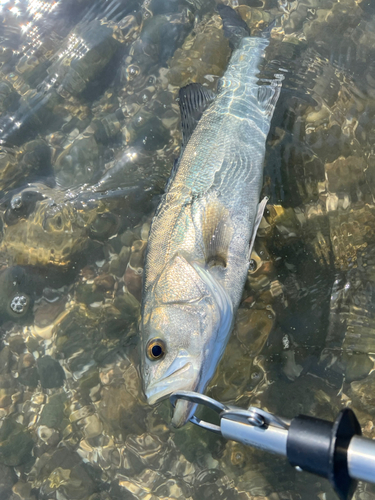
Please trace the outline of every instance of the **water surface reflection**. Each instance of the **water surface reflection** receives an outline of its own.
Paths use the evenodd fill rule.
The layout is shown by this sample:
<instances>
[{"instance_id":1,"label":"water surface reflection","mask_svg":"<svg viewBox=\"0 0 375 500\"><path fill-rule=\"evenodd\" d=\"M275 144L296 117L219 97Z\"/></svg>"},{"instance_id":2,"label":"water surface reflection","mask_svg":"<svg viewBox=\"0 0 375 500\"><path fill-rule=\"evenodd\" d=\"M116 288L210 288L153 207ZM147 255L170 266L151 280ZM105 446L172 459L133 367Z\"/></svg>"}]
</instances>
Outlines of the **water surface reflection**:
<instances>
[{"instance_id":1,"label":"water surface reflection","mask_svg":"<svg viewBox=\"0 0 375 500\"><path fill-rule=\"evenodd\" d=\"M295 472L285 461L219 438L188 425L176 432L170 428L170 410L167 402L151 408L144 402L138 371L138 323L144 254L151 217L179 151L181 139L177 98L179 87L198 81L214 90L231 54L212 0L122 0L94 1L0 0L0 141L0 314L1 328L0 375L0 498L9 499L103 500L130 499L312 499L335 498L327 482ZM374 221L375 39L375 9L370 1L303 0L279 2L275 0L242 0L233 3L254 31L279 16L262 73L283 68L285 80L268 139L264 191L270 198L255 246L247 282L235 329L208 394L226 403L258 405L287 418L304 413L332 420L343 405L354 407L366 436L373 437L375 246ZM365 500L375 497L373 486L360 485L355 498Z\"/></svg>"}]
</instances>

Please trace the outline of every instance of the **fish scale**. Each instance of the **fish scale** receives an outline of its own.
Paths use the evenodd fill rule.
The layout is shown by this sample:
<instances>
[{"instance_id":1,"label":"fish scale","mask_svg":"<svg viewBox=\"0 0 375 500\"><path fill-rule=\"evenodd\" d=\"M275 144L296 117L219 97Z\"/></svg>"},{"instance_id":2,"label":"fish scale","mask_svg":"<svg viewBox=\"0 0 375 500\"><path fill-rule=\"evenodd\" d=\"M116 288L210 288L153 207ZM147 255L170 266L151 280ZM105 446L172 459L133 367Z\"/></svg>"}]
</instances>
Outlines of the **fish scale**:
<instances>
[{"instance_id":1,"label":"fish scale","mask_svg":"<svg viewBox=\"0 0 375 500\"><path fill-rule=\"evenodd\" d=\"M228 340L235 313L240 301L249 266L249 255L263 207L258 207L263 178L263 165L266 141L274 108L278 97L282 76L276 75L273 81L260 81L258 76L260 64L269 41L261 38L244 37L234 52L226 72L220 83L218 96L211 103L209 93L195 83L180 94L183 134L183 150L151 225L145 262L141 333L142 339L142 369L145 393L151 404L167 396L175 390L187 389L203 391L212 377ZM191 415L194 408L190 403L180 401L177 405L173 419L174 426L182 426ZM148 350L154 341L158 344L162 355L160 359L153 359ZM194 121L204 100L207 100L207 107L195 127ZM181 286L198 292L190 296ZM231 15L231 23L244 23Z\"/></svg>"}]
</instances>

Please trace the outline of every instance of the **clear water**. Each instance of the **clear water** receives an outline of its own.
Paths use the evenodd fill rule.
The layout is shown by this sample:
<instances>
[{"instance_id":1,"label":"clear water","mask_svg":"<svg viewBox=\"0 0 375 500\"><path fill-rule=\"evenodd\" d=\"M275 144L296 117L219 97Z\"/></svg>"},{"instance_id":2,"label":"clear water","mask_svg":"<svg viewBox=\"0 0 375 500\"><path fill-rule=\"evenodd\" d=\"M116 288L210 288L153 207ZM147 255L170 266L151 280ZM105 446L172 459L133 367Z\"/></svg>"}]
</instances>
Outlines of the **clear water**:
<instances>
[{"instance_id":1,"label":"clear water","mask_svg":"<svg viewBox=\"0 0 375 500\"><path fill-rule=\"evenodd\" d=\"M335 499L328 481L292 470L285 460L217 437L189 424L177 431L170 428L170 403L148 407L140 386L137 330L144 253L151 217L180 147L178 88L196 80L214 89L231 56L213 1L191 0L59 0L0 0L0 188L1 192L0 291L1 350L0 361L0 499L110 500L121 499ZM345 404L355 409L365 436L374 437L375 271L375 153L375 6L372 0L304 0L298 1L246 0L232 3L255 32L278 16L262 72L283 69L285 79L267 143L264 192L270 199L255 246L249 276L231 340L207 393L221 401L244 407L254 404L288 418L302 413L332 420ZM357 488L356 499L367 500L375 497L374 487L363 484Z\"/></svg>"}]
</instances>

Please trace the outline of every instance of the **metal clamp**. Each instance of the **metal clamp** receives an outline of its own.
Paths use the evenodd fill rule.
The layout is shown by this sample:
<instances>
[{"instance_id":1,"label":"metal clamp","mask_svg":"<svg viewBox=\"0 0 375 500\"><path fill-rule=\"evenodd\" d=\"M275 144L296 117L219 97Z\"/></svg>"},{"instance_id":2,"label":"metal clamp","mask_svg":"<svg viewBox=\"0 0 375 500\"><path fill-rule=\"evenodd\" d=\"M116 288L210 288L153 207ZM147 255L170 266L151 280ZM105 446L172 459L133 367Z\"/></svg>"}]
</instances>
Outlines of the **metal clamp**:
<instances>
[{"instance_id":1,"label":"metal clamp","mask_svg":"<svg viewBox=\"0 0 375 500\"><path fill-rule=\"evenodd\" d=\"M195 404L206 406L219 414L220 418L247 424L256 427L267 427L271 425L277 427L288 430L290 421L271 414L266 411L256 407L250 407L246 410L233 406L227 406L207 396L193 392L187 391L180 391L174 393L169 397L173 408L179 398ZM202 428L221 434L221 427L215 424L200 419L194 415L189 421Z\"/></svg>"},{"instance_id":2,"label":"metal clamp","mask_svg":"<svg viewBox=\"0 0 375 500\"><path fill-rule=\"evenodd\" d=\"M179 391L174 393L170 397L170 401L173 407L175 407L176 401L180 399L196 404L200 404L209 408L219 414L225 411L229 411L231 409L225 405L220 403L215 400L204 395L193 392L187 391ZM218 434L221 434L221 427L215 424L210 423L200 419L194 415L191 417L190 422L204 429L209 430Z\"/></svg>"},{"instance_id":3,"label":"metal clamp","mask_svg":"<svg viewBox=\"0 0 375 500\"><path fill-rule=\"evenodd\" d=\"M249 424L255 427L264 428L269 426L273 426L288 430L290 424L289 420L280 418L280 417L273 415L266 411L256 407L249 407L249 409L245 410L238 408L231 409L223 411L220 415L220 419L226 419L244 423Z\"/></svg>"}]
</instances>

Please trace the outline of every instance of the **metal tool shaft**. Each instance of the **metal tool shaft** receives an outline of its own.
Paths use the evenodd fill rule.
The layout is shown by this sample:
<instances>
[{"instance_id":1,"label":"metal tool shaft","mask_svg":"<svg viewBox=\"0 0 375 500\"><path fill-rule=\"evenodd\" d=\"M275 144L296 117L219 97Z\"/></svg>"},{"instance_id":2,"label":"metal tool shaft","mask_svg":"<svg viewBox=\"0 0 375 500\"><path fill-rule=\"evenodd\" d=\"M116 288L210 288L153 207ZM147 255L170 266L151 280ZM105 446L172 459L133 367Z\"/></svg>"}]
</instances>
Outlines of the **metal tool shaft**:
<instances>
[{"instance_id":1,"label":"metal tool shaft","mask_svg":"<svg viewBox=\"0 0 375 500\"><path fill-rule=\"evenodd\" d=\"M221 430L223 437L233 440L238 441L238 437L241 436L241 442L247 445L256 447L266 451L286 456L286 450L288 431L284 429L275 426L261 427L257 427L237 421L226 419L221 419Z\"/></svg>"},{"instance_id":2,"label":"metal tool shaft","mask_svg":"<svg viewBox=\"0 0 375 500\"><path fill-rule=\"evenodd\" d=\"M349 473L352 478L359 480L367 481L373 483L375 482L375 440L371 440L360 436L353 436L350 442L347 452Z\"/></svg>"}]
</instances>

